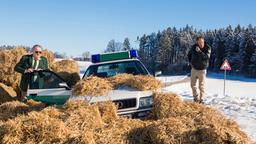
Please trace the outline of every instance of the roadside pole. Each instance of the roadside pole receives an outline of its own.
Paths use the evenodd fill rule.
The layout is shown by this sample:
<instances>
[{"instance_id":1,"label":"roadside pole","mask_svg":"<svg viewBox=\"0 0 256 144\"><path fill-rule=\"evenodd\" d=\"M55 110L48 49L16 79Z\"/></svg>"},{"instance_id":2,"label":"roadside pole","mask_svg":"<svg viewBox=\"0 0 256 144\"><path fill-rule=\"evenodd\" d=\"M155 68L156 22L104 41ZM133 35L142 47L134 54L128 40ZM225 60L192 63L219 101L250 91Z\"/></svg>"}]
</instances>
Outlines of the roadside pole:
<instances>
[{"instance_id":1,"label":"roadside pole","mask_svg":"<svg viewBox=\"0 0 256 144\"><path fill-rule=\"evenodd\" d=\"M226 75L226 68L224 71L224 89L223 96L225 96L225 87Z\"/></svg>"},{"instance_id":2,"label":"roadside pole","mask_svg":"<svg viewBox=\"0 0 256 144\"><path fill-rule=\"evenodd\" d=\"M226 72L227 70L231 70L231 68L230 64L229 64L227 59L226 58L220 68L222 70L224 70L224 83L223 96L225 96L225 92L226 82Z\"/></svg>"}]
</instances>

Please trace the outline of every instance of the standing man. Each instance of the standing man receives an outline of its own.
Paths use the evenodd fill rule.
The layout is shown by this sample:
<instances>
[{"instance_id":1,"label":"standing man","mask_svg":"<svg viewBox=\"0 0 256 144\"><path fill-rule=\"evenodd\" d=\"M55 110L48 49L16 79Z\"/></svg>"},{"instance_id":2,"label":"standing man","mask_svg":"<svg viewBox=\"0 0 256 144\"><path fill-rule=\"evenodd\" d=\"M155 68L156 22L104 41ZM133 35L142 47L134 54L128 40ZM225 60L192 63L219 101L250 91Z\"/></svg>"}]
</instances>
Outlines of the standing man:
<instances>
[{"instance_id":1,"label":"standing man","mask_svg":"<svg viewBox=\"0 0 256 144\"><path fill-rule=\"evenodd\" d=\"M20 85L21 93L20 101L26 101L27 92L28 86L30 79L30 75L28 75L34 71L43 70L48 69L48 62L46 58L42 56L41 57L42 51L42 46L38 45L34 45L32 48L32 54L22 56L22 57L18 63L16 65L14 69L18 72L22 74ZM35 81L39 78L36 75L31 78L32 79Z\"/></svg>"},{"instance_id":2,"label":"standing man","mask_svg":"<svg viewBox=\"0 0 256 144\"><path fill-rule=\"evenodd\" d=\"M200 36L196 38L196 44L193 45L188 54L188 59L192 69L191 72L191 86L194 99L194 101L199 103L203 103L203 98L205 94L205 84L206 74L206 70L209 64L209 61L211 52L211 48L206 43L205 45L204 37ZM198 89L196 83L197 85L197 80L199 80L199 88L200 92L198 95Z\"/></svg>"}]
</instances>

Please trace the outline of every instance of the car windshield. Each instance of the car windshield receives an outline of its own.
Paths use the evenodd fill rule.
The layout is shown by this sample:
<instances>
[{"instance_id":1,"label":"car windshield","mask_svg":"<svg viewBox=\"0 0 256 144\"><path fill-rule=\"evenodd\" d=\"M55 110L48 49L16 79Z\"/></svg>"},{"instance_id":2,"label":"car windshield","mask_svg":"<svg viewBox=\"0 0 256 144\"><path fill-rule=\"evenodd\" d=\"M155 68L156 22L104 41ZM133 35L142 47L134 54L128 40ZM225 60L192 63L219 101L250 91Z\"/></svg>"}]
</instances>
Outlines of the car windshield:
<instances>
[{"instance_id":1,"label":"car windshield","mask_svg":"<svg viewBox=\"0 0 256 144\"><path fill-rule=\"evenodd\" d=\"M146 75L150 74L148 72L142 64L141 62L137 61L124 61L120 62L116 62L104 64L95 65L91 65L86 71L83 77L83 78L94 75L92 76L104 77L104 78L113 76L119 74L126 73L136 75Z\"/></svg>"}]
</instances>

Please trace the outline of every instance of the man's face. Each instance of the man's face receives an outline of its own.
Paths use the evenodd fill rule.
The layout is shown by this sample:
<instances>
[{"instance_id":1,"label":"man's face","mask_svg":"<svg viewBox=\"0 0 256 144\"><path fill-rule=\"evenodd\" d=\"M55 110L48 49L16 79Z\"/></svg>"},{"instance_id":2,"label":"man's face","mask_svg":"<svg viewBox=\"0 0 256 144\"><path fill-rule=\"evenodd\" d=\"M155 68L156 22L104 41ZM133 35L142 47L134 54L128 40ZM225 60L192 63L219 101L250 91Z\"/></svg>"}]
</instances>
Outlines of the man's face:
<instances>
[{"instance_id":1,"label":"man's face","mask_svg":"<svg viewBox=\"0 0 256 144\"><path fill-rule=\"evenodd\" d=\"M204 39L201 38L197 40L197 44L200 48L204 48Z\"/></svg>"},{"instance_id":2,"label":"man's face","mask_svg":"<svg viewBox=\"0 0 256 144\"><path fill-rule=\"evenodd\" d=\"M35 60L39 60L41 56L42 52L42 51L40 47L35 47L33 51L33 56Z\"/></svg>"}]
</instances>

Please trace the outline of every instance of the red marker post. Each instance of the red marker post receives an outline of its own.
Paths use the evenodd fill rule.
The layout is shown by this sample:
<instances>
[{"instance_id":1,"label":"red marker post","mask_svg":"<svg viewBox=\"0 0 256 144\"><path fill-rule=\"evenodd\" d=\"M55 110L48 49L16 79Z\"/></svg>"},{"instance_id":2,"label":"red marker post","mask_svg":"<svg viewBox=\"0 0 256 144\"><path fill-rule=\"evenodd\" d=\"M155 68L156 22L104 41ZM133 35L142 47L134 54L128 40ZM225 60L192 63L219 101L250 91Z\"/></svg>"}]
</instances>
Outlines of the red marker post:
<instances>
[{"instance_id":1,"label":"red marker post","mask_svg":"<svg viewBox=\"0 0 256 144\"><path fill-rule=\"evenodd\" d=\"M223 96L225 96L225 84L226 76L226 72L227 70L231 70L231 67L227 59L226 58L220 68L222 70L224 70L224 89Z\"/></svg>"}]
</instances>

